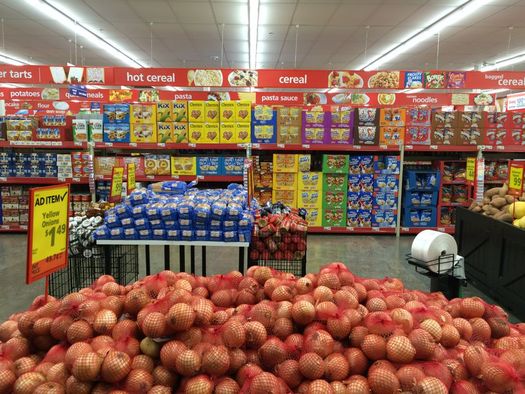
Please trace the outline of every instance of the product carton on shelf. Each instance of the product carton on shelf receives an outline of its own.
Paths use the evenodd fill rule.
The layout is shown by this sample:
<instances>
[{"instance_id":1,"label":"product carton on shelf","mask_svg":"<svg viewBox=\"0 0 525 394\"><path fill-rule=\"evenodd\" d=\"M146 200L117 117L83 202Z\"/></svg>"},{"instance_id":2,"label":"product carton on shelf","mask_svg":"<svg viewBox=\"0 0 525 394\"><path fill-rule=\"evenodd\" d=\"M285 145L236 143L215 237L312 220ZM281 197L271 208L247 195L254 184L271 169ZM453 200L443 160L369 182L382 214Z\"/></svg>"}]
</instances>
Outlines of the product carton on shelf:
<instances>
[{"instance_id":1,"label":"product carton on shelf","mask_svg":"<svg viewBox=\"0 0 525 394\"><path fill-rule=\"evenodd\" d=\"M205 114L204 121L208 123L219 123L220 114L219 113L220 109L220 105L218 101L208 101L206 102L205 103L205 108L204 106Z\"/></svg>"},{"instance_id":2,"label":"product carton on shelf","mask_svg":"<svg viewBox=\"0 0 525 394\"><path fill-rule=\"evenodd\" d=\"M222 175L223 173L222 158L218 157L214 157L198 156L197 159L197 175Z\"/></svg>"},{"instance_id":3,"label":"product carton on shelf","mask_svg":"<svg viewBox=\"0 0 525 394\"><path fill-rule=\"evenodd\" d=\"M375 108L358 108L355 113L354 121L355 125L354 130L354 144L359 145L377 145L379 140L379 109Z\"/></svg>"},{"instance_id":4,"label":"product carton on shelf","mask_svg":"<svg viewBox=\"0 0 525 394\"><path fill-rule=\"evenodd\" d=\"M161 143L165 143L174 142L173 137L173 123L171 122L158 122L157 125L157 142Z\"/></svg>"},{"instance_id":5,"label":"product carton on shelf","mask_svg":"<svg viewBox=\"0 0 525 394\"><path fill-rule=\"evenodd\" d=\"M177 157L171 156L171 176L184 176L186 175L191 176L195 176L197 170L196 157Z\"/></svg>"},{"instance_id":6,"label":"product carton on shelf","mask_svg":"<svg viewBox=\"0 0 525 394\"><path fill-rule=\"evenodd\" d=\"M145 169L144 171L145 175L149 175L166 176L171 174L171 159L169 155L155 155L149 154L144 156L144 165Z\"/></svg>"},{"instance_id":7,"label":"product carton on shelf","mask_svg":"<svg viewBox=\"0 0 525 394\"><path fill-rule=\"evenodd\" d=\"M245 123L250 123L251 119L251 101L245 100L240 100L236 102L235 109L235 118L236 122Z\"/></svg>"},{"instance_id":8,"label":"product carton on shelf","mask_svg":"<svg viewBox=\"0 0 525 394\"><path fill-rule=\"evenodd\" d=\"M205 130L204 123L189 123L189 142L192 143L205 143Z\"/></svg>"},{"instance_id":9,"label":"product carton on shelf","mask_svg":"<svg viewBox=\"0 0 525 394\"><path fill-rule=\"evenodd\" d=\"M131 124L131 132L130 141L138 143L153 143L157 142L157 133L156 124L134 123L136 124Z\"/></svg>"},{"instance_id":10,"label":"product carton on shelf","mask_svg":"<svg viewBox=\"0 0 525 394\"><path fill-rule=\"evenodd\" d=\"M396 227L397 219L397 210L381 210L379 211L374 211L372 218L372 227L388 228Z\"/></svg>"},{"instance_id":11,"label":"product carton on shelf","mask_svg":"<svg viewBox=\"0 0 525 394\"><path fill-rule=\"evenodd\" d=\"M73 141L78 142L87 142L88 140L88 121L85 119L73 119L72 124L73 137Z\"/></svg>"},{"instance_id":12,"label":"product carton on shelf","mask_svg":"<svg viewBox=\"0 0 525 394\"><path fill-rule=\"evenodd\" d=\"M173 104L173 121L176 122L188 122L188 102L184 100L180 101L174 101Z\"/></svg>"},{"instance_id":13,"label":"product carton on shelf","mask_svg":"<svg viewBox=\"0 0 525 394\"><path fill-rule=\"evenodd\" d=\"M384 145L397 145L403 143L405 135L405 127L391 126L387 126L385 127L380 127L379 144Z\"/></svg>"},{"instance_id":14,"label":"product carton on shelf","mask_svg":"<svg viewBox=\"0 0 525 394\"><path fill-rule=\"evenodd\" d=\"M323 178L322 182L323 186L322 188L323 192L326 191L342 191L346 193L348 189L348 174L334 174L330 173L328 174L323 174Z\"/></svg>"},{"instance_id":15,"label":"product carton on shelf","mask_svg":"<svg viewBox=\"0 0 525 394\"><path fill-rule=\"evenodd\" d=\"M457 145L459 141L458 140L459 134L457 128L453 127L439 127L435 128L432 128L431 133L431 145Z\"/></svg>"},{"instance_id":16,"label":"product carton on shelf","mask_svg":"<svg viewBox=\"0 0 525 394\"><path fill-rule=\"evenodd\" d=\"M306 218L309 227L317 227L322 226L322 209L318 208L309 208L305 210L307 211Z\"/></svg>"},{"instance_id":17,"label":"product carton on shelf","mask_svg":"<svg viewBox=\"0 0 525 394\"><path fill-rule=\"evenodd\" d=\"M252 113L251 131L253 143L276 143L276 113L271 106L261 105L256 105L253 110Z\"/></svg>"},{"instance_id":18,"label":"product carton on shelf","mask_svg":"<svg viewBox=\"0 0 525 394\"><path fill-rule=\"evenodd\" d=\"M226 100L228 101L221 101L220 104L220 114L219 119L221 123L234 123L236 120L236 102L231 100Z\"/></svg>"},{"instance_id":19,"label":"product carton on shelf","mask_svg":"<svg viewBox=\"0 0 525 394\"><path fill-rule=\"evenodd\" d=\"M130 142L130 124L122 124L110 123L108 124L104 124L104 131L103 142Z\"/></svg>"},{"instance_id":20,"label":"product carton on shelf","mask_svg":"<svg viewBox=\"0 0 525 394\"><path fill-rule=\"evenodd\" d=\"M456 129L459 124L459 113L454 111L446 111L436 110L432 112L432 125L433 129L447 128Z\"/></svg>"},{"instance_id":21,"label":"product carton on shelf","mask_svg":"<svg viewBox=\"0 0 525 394\"><path fill-rule=\"evenodd\" d=\"M243 175L244 163L244 157L224 157L223 160L224 174L230 176Z\"/></svg>"},{"instance_id":22,"label":"product carton on shelf","mask_svg":"<svg viewBox=\"0 0 525 394\"><path fill-rule=\"evenodd\" d=\"M430 145L431 139L431 126L426 126L408 125L405 129L405 145Z\"/></svg>"},{"instance_id":23,"label":"product carton on shelf","mask_svg":"<svg viewBox=\"0 0 525 394\"><path fill-rule=\"evenodd\" d=\"M467 127L463 128L460 128L458 132L458 136L457 140L459 145L482 145L485 138L485 129L476 127Z\"/></svg>"},{"instance_id":24,"label":"product carton on shelf","mask_svg":"<svg viewBox=\"0 0 525 394\"><path fill-rule=\"evenodd\" d=\"M321 191L323 186L323 172L298 172L298 189L303 190L314 190Z\"/></svg>"},{"instance_id":25,"label":"product carton on shelf","mask_svg":"<svg viewBox=\"0 0 525 394\"><path fill-rule=\"evenodd\" d=\"M88 126L89 140L95 142L102 142L103 140L103 123L102 119L90 119L88 123Z\"/></svg>"},{"instance_id":26,"label":"product carton on shelf","mask_svg":"<svg viewBox=\"0 0 525 394\"><path fill-rule=\"evenodd\" d=\"M178 143L188 143L188 123L182 122L174 122L173 125L173 142Z\"/></svg>"},{"instance_id":27,"label":"product carton on shelf","mask_svg":"<svg viewBox=\"0 0 525 394\"><path fill-rule=\"evenodd\" d=\"M323 209L322 214L322 225L326 227L346 227L346 209Z\"/></svg>"},{"instance_id":28,"label":"product carton on shelf","mask_svg":"<svg viewBox=\"0 0 525 394\"><path fill-rule=\"evenodd\" d=\"M329 131L327 137L327 143L332 144L352 144L354 135L353 127L354 125L354 111L352 108L344 107L333 107L330 116L330 122Z\"/></svg>"},{"instance_id":29,"label":"product carton on shelf","mask_svg":"<svg viewBox=\"0 0 525 394\"><path fill-rule=\"evenodd\" d=\"M130 119L130 123L134 124L138 123L149 124L154 124L157 122L156 113L156 106L153 104L132 104L130 110L131 114Z\"/></svg>"},{"instance_id":30,"label":"product carton on shelf","mask_svg":"<svg viewBox=\"0 0 525 394\"><path fill-rule=\"evenodd\" d=\"M301 144L302 111L301 107L282 107L277 110L277 143L282 144Z\"/></svg>"},{"instance_id":31,"label":"product carton on shelf","mask_svg":"<svg viewBox=\"0 0 525 394\"><path fill-rule=\"evenodd\" d=\"M382 108L380 111L379 125L383 127L404 127L406 123L406 109L402 108Z\"/></svg>"},{"instance_id":32,"label":"product carton on shelf","mask_svg":"<svg viewBox=\"0 0 525 394\"><path fill-rule=\"evenodd\" d=\"M204 138L202 142L208 144L212 143L216 143L218 144L220 140L220 127L219 123L204 123Z\"/></svg>"},{"instance_id":33,"label":"product carton on shelf","mask_svg":"<svg viewBox=\"0 0 525 394\"><path fill-rule=\"evenodd\" d=\"M327 173L338 173L347 174L349 169L349 155L342 155L324 154L323 157L322 168L322 172L326 174Z\"/></svg>"},{"instance_id":34,"label":"product carton on shelf","mask_svg":"<svg viewBox=\"0 0 525 394\"><path fill-rule=\"evenodd\" d=\"M294 154L273 154L273 172L285 172L294 173L298 172L299 168L298 163L298 155Z\"/></svg>"},{"instance_id":35,"label":"product carton on shelf","mask_svg":"<svg viewBox=\"0 0 525 394\"><path fill-rule=\"evenodd\" d=\"M309 209L314 208L320 209L323 205L323 192L316 190L298 190L297 194L298 196L298 207Z\"/></svg>"},{"instance_id":36,"label":"product carton on shelf","mask_svg":"<svg viewBox=\"0 0 525 394\"><path fill-rule=\"evenodd\" d=\"M144 176L145 174L145 168L144 157L138 156L127 156L121 158L122 160L122 165L125 170L126 175L127 173L127 167L129 163L133 163L135 166L135 175L138 176Z\"/></svg>"},{"instance_id":37,"label":"product carton on shelf","mask_svg":"<svg viewBox=\"0 0 525 394\"><path fill-rule=\"evenodd\" d=\"M239 144L243 144L250 143L251 141L251 125L250 123L242 122L237 122L235 125L235 142Z\"/></svg>"},{"instance_id":38,"label":"product carton on shelf","mask_svg":"<svg viewBox=\"0 0 525 394\"><path fill-rule=\"evenodd\" d=\"M272 190L272 201L273 203L280 202L292 208L297 208L297 194L296 190Z\"/></svg>"},{"instance_id":39,"label":"product carton on shelf","mask_svg":"<svg viewBox=\"0 0 525 394\"><path fill-rule=\"evenodd\" d=\"M235 123L220 123L220 142L221 144L236 143L236 127Z\"/></svg>"},{"instance_id":40,"label":"product carton on shelf","mask_svg":"<svg viewBox=\"0 0 525 394\"><path fill-rule=\"evenodd\" d=\"M298 182L298 173L278 172L273 172L273 182L272 186L274 190L297 190Z\"/></svg>"},{"instance_id":41,"label":"product carton on shelf","mask_svg":"<svg viewBox=\"0 0 525 394\"><path fill-rule=\"evenodd\" d=\"M302 122L302 144L321 144L328 143L329 141L330 113L322 111L303 111Z\"/></svg>"},{"instance_id":42,"label":"product carton on shelf","mask_svg":"<svg viewBox=\"0 0 525 394\"><path fill-rule=\"evenodd\" d=\"M298 154L298 170L301 172L308 172L311 170L312 162L312 158L310 154Z\"/></svg>"},{"instance_id":43,"label":"product carton on shelf","mask_svg":"<svg viewBox=\"0 0 525 394\"><path fill-rule=\"evenodd\" d=\"M347 191L333 191L324 189L322 195L322 204L323 210L327 210L338 209L345 210L347 207Z\"/></svg>"},{"instance_id":44,"label":"product carton on shelf","mask_svg":"<svg viewBox=\"0 0 525 394\"><path fill-rule=\"evenodd\" d=\"M172 122L174 121L173 112L173 102L171 101L160 101L156 103L156 116L157 122Z\"/></svg>"},{"instance_id":45,"label":"product carton on shelf","mask_svg":"<svg viewBox=\"0 0 525 394\"><path fill-rule=\"evenodd\" d=\"M189 101L188 104L188 121L191 123L204 123L205 121L205 102L203 101Z\"/></svg>"}]
</instances>

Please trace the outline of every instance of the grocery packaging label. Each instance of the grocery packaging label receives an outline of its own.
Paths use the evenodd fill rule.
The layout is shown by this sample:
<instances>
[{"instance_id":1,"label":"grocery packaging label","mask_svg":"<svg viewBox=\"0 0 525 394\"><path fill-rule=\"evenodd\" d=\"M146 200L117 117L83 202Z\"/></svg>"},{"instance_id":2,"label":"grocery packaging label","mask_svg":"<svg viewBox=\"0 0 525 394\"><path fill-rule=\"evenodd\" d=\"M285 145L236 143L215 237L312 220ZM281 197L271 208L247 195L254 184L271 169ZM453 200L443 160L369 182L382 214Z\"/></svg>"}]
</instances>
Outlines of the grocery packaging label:
<instances>
[{"instance_id":1,"label":"grocery packaging label","mask_svg":"<svg viewBox=\"0 0 525 394\"><path fill-rule=\"evenodd\" d=\"M219 107L220 105L218 101L207 101L205 104L205 117L204 121L210 123L218 123L220 115L219 114Z\"/></svg>"},{"instance_id":2,"label":"grocery packaging label","mask_svg":"<svg viewBox=\"0 0 525 394\"><path fill-rule=\"evenodd\" d=\"M173 141L173 123L171 122L158 122L157 125L157 142L162 143L174 142Z\"/></svg>"},{"instance_id":3,"label":"grocery packaging label","mask_svg":"<svg viewBox=\"0 0 525 394\"><path fill-rule=\"evenodd\" d=\"M157 122L170 122L174 121L173 114L173 102L171 101L160 101L156 103L156 110Z\"/></svg>"},{"instance_id":4,"label":"grocery packaging label","mask_svg":"<svg viewBox=\"0 0 525 394\"><path fill-rule=\"evenodd\" d=\"M234 123L236 120L236 103L237 102L228 100L229 101L221 101L220 104L220 122L223 123Z\"/></svg>"},{"instance_id":5,"label":"grocery packaging label","mask_svg":"<svg viewBox=\"0 0 525 394\"><path fill-rule=\"evenodd\" d=\"M205 120L205 102L203 101L190 101L188 104L188 120L191 124L192 122L196 123L203 123Z\"/></svg>"},{"instance_id":6,"label":"grocery packaging label","mask_svg":"<svg viewBox=\"0 0 525 394\"><path fill-rule=\"evenodd\" d=\"M173 104L173 121L176 122L187 122L188 120L188 102L186 101L174 101Z\"/></svg>"},{"instance_id":7,"label":"grocery packaging label","mask_svg":"<svg viewBox=\"0 0 525 394\"><path fill-rule=\"evenodd\" d=\"M157 142L156 125L154 124L143 124L137 123L139 124L132 124L131 127L131 139L130 137L131 142L136 142L140 143L142 142L146 142L150 143Z\"/></svg>"},{"instance_id":8,"label":"grocery packaging label","mask_svg":"<svg viewBox=\"0 0 525 394\"><path fill-rule=\"evenodd\" d=\"M235 123L221 123L220 126L220 143L236 143L235 133L236 129L235 127Z\"/></svg>"},{"instance_id":9,"label":"grocery packaging label","mask_svg":"<svg viewBox=\"0 0 525 394\"><path fill-rule=\"evenodd\" d=\"M188 123L180 122L178 123L173 123L173 142L178 143L187 143L188 141Z\"/></svg>"},{"instance_id":10,"label":"grocery packaging label","mask_svg":"<svg viewBox=\"0 0 525 394\"><path fill-rule=\"evenodd\" d=\"M219 143L220 137L220 125L217 123L204 123L204 143Z\"/></svg>"},{"instance_id":11,"label":"grocery packaging label","mask_svg":"<svg viewBox=\"0 0 525 394\"><path fill-rule=\"evenodd\" d=\"M204 123L189 123L189 142L192 143L205 143L206 140L204 135L205 133Z\"/></svg>"},{"instance_id":12,"label":"grocery packaging label","mask_svg":"<svg viewBox=\"0 0 525 394\"><path fill-rule=\"evenodd\" d=\"M250 136L251 132L251 127L250 123L236 123L235 126L235 137L236 143L241 144L245 144L250 142L251 140Z\"/></svg>"}]
</instances>

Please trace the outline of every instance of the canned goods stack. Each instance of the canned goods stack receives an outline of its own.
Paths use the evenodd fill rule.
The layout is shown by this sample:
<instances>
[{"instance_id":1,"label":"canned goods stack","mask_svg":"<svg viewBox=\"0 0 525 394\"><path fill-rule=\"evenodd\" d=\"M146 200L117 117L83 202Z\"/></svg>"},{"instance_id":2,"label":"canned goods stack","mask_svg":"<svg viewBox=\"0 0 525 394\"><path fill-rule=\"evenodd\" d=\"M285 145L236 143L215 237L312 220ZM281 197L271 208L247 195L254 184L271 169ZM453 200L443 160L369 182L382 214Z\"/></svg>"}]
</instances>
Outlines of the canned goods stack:
<instances>
[{"instance_id":1,"label":"canned goods stack","mask_svg":"<svg viewBox=\"0 0 525 394\"><path fill-rule=\"evenodd\" d=\"M70 208L71 216L79 217L85 215L90 207L90 203L91 197L89 194L71 194Z\"/></svg>"},{"instance_id":2,"label":"canned goods stack","mask_svg":"<svg viewBox=\"0 0 525 394\"><path fill-rule=\"evenodd\" d=\"M69 255L74 256L82 254L86 258L96 257L102 253L100 248L96 246L93 234L97 228L103 223L102 217L98 216L91 217L83 216L77 216L70 218L69 227Z\"/></svg>"}]
</instances>

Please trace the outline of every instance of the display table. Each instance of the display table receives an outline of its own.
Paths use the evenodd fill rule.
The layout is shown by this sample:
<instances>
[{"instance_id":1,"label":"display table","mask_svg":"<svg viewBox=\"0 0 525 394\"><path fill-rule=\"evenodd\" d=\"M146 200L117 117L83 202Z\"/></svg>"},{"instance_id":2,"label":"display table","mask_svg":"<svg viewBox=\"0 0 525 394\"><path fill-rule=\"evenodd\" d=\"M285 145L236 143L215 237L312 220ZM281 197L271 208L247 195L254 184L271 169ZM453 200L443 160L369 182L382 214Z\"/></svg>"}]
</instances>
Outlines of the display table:
<instances>
[{"instance_id":1,"label":"display table","mask_svg":"<svg viewBox=\"0 0 525 394\"><path fill-rule=\"evenodd\" d=\"M525 319L525 231L510 224L468 210L464 208L458 208L456 212L456 229L455 236L458 246L458 254L465 257L465 273L468 281L493 298L504 307L509 309L514 315L521 319Z\"/></svg>"},{"instance_id":2,"label":"display table","mask_svg":"<svg viewBox=\"0 0 525 394\"><path fill-rule=\"evenodd\" d=\"M145 247L146 271L146 275L151 275L150 252L150 246L164 246L164 262L166 270L170 270L170 246L179 246L179 268L180 272L185 272L186 264L185 266L186 247L190 246L190 272L195 275L195 247L201 247L201 252L202 260L201 262L202 276L206 276L206 264L207 260L206 251L206 247L222 247L239 248L239 272L244 273L244 269L245 255L250 244L247 242L225 242L203 241L178 241L156 240L98 240L97 244L102 246L105 245L136 245ZM106 253L111 253L110 248L105 248ZM111 261L110 256L106 260Z\"/></svg>"}]
</instances>

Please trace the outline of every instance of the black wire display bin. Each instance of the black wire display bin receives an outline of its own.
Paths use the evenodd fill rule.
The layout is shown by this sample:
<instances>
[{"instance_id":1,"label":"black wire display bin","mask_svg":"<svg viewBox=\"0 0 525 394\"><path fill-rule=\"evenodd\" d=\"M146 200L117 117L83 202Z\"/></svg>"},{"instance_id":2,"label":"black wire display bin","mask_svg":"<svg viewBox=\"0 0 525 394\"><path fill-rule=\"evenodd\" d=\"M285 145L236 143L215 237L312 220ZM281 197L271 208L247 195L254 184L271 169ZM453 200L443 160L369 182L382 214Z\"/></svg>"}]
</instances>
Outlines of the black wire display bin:
<instances>
[{"instance_id":1,"label":"black wire display bin","mask_svg":"<svg viewBox=\"0 0 525 394\"><path fill-rule=\"evenodd\" d=\"M139 271L138 245L105 245L103 246L94 246L88 249L88 253L84 252L77 255L70 255L67 267L50 275L49 286L49 294L55 297L62 297L67 294L91 286L94 281L100 276L105 274L112 275L118 284L125 285L137 280Z\"/></svg>"},{"instance_id":2,"label":"black wire display bin","mask_svg":"<svg viewBox=\"0 0 525 394\"><path fill-rule=\"evenodd\" d=\"M284 272L291 273L297 277L306 276L307 254L307 233L303 233L285 234L277 233L267 236L261 233L252 235L248 256L248 268L252 266L266 266ZM298 248L305 250L298 250Z\"/></svg>"},{"instance_id":3,"label":"black wire display bin","mask_svg":"<svg viewBox=\"0 0 525 394\"><path fill-rule=\"evenodd\" d=\"M415 271L430 278L430 292L442 292L446 298L451 299L460 297L460 288L466 286L467 282L465 278L462 264L457 264L456 255L452 254L444 254L433 260L425 261L415 258L410 254L406 254L407 262L415 267ZM449 269L443 269L446 267L452 267Z\"/></svg>"}]
</instances>

